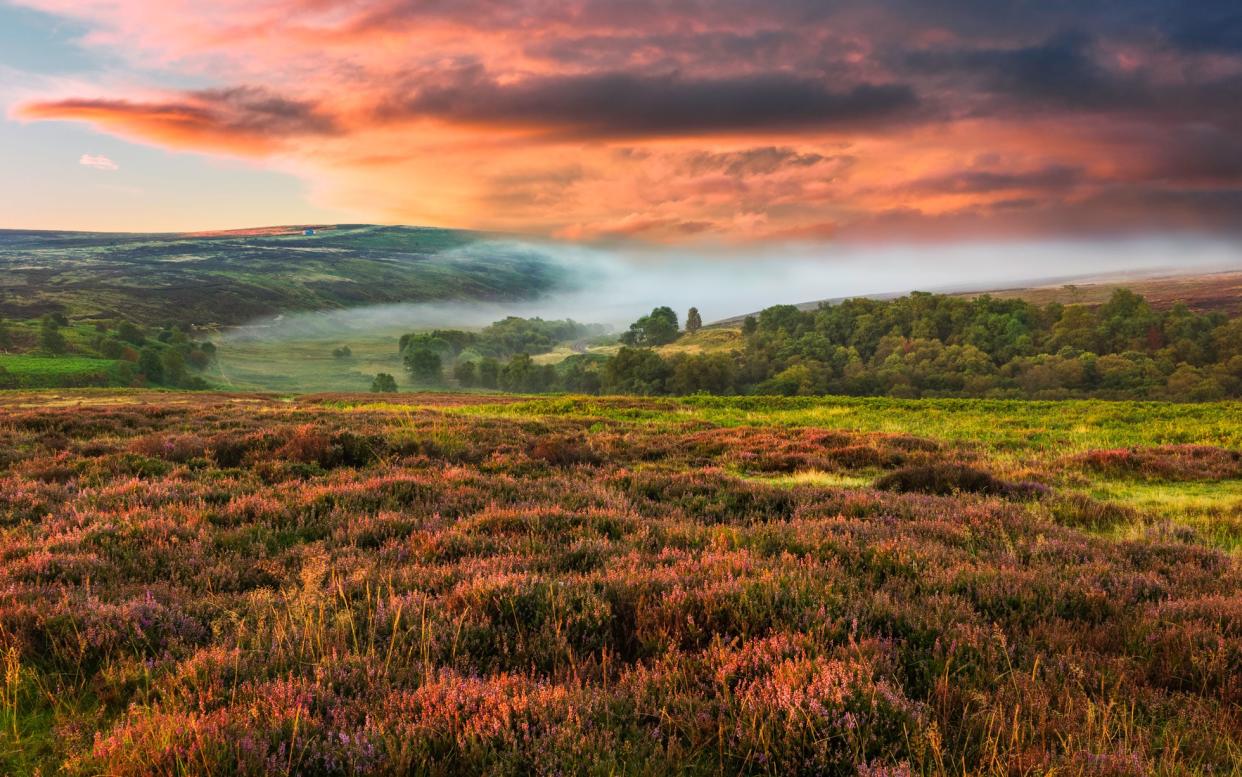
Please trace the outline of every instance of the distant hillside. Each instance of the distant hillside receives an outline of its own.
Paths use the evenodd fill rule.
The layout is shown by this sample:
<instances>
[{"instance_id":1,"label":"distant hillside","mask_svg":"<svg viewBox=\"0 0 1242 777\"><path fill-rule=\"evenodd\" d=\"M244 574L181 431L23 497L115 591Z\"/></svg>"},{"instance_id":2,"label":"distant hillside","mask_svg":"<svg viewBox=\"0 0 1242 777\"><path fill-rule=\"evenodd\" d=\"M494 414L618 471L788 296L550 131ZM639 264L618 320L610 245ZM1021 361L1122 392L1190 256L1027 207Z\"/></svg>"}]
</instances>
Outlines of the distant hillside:
<instances>
[{"instance_id":1,"label":"distant hillside","mask_svg":"<svg viewBox=\"0 0 1242 777\"><path fill-rule=\"evenodd\" d=\"M1156 309L1165 309L1181 301L1197 312L1221 311L1231 316L1242 315L1242 272L1231 271L1202 274L1147 276L1128 275L1035 281L1027 285L998 289L975 290L942 289L937 292L952 296L970 298L985 295L1007 299L1022 299L1035 304L1045 305L1050 303L1098 305L1106 302L1112 291L1118 288L1127 288L1141 295ZM840 297L796 303L800 310L814 310L822 304L837 304L848 297ZM737 327L748 316L756 313L739 315L711 323L711 327ZM903 296L911 290L853 296L879 300L889 300Z\"/></svg>"},{"instance_id":2,"label":"distant hillside","mask_svg":"<svg viewBox=\"0 0 1242 777\"><path fill-rule=\"evenodd\" d=\"M290 311L342 308L369 304L435 301L526 301L564 285L567 276L560 265L534 251L488 242L491 236L455 230L361 225L335 225L315 227L274 227L226 232L186 234L129 234L0 230L0 316L21 319L59 311L79 318L123 316L141 323L237 324L261 316Z\"/></svg>"},{"instance_id":3,"label":"distant hillside","mask_svg":"<svg viewBox=\"0 0 1242 777\"><path fill-rule=\"evenodd\" d=\"M1180 301L1196 312L1220 311L1232 316L1242 315L1242 272L1219 272L1221 273L1137 278L1123 278L1032 286L1023 288L1001 289L984 292L961 292L953 296L973 297L985 293L997 298L1019 298L1040 305L1051 303L1096 305L1105 303L1115 289L1125 287L1141 295L1156 309L1165 309Z\"/></svg>"}]
</instances>

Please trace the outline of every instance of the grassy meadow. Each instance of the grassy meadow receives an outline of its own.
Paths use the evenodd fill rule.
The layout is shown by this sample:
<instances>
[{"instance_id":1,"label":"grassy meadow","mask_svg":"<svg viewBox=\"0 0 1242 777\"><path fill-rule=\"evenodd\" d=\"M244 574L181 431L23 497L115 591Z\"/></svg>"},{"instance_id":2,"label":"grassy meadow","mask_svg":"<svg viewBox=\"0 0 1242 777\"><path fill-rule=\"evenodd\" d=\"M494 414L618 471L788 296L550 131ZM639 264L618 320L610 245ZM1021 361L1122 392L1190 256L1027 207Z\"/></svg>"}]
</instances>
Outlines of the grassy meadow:
<instances>
[{"instance_id":1,"label":"grassy meadow","mask_svg":"<svg viewBox=\"0 0 1242 777\"><path fill-rule=\"evenodd\" d=\"M0 368L21 385L32 388L44 388L79 385L105 385L112 381L117 363L112 360L80 356L50 356L38 354L0 354Z\"/></svg>"},{"instance_id":2,"label":"grassy meadow","mask_svg":"<svg viewBox=\"0 0 1242 777\"><path fill-rule=\"evenodd\" d=\"M657 399L446 394L278 395L79 390L0 393L0 773L49 775L490 774L1236 775L1242 772L1242 418L1237 403L1048 402L757 397Z\"/></svg>"},{"instance_id":3,"label":"grassy meadow","mask_svg":"<svg viewBox=\"0 0 1242 777\"><path fill-rule=\"evenodd\" d=\"M207 379L220 389L236 391L277 391L298 392L315 391L348 392L367 390L375 374L382 372L394 375L404 389L412 386L396 345L396 336L371 338L282 340L234 340L222 344L216 360L204 374ZM348 345L352 354L346 358L335 357L332 350Z\"/></svg>"}]
</instances>

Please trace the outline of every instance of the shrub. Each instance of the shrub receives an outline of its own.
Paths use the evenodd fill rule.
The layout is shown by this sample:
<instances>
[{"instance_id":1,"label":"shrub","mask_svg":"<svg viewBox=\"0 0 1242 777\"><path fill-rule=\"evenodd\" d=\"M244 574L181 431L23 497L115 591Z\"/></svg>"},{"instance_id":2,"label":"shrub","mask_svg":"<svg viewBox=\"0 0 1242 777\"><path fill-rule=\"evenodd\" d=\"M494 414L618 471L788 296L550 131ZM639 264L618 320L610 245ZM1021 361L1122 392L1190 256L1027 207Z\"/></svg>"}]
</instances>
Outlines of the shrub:
<instances>
[{"instance_id":1,"label":"shrub","mask_svg":"<svg viewBox=\"0 0 1242 777\"><path fill-rule=\"evenodd\" d=\"M370 388L371 392L376 393L394 393L398 391L396 380L391 374L385 373L379 373L374 378Z\"/></svg>"},{"instance_id":2,"label":"shrub","mask_svg":"<svg viewBox=\"0 0 1242 777\"><path fill-rule=\"evenodd\" d=\"M879 489L901 492L914 492L945 496L960 493L973 493L1023 499L1037 498L1046 494L1048 489L1040 484L1028 482L1010 483L997 478L989 473L968 466L956 464L934 464L904 468L883 476L875 481L874 486Z\"/></svg>"}]
</instances>

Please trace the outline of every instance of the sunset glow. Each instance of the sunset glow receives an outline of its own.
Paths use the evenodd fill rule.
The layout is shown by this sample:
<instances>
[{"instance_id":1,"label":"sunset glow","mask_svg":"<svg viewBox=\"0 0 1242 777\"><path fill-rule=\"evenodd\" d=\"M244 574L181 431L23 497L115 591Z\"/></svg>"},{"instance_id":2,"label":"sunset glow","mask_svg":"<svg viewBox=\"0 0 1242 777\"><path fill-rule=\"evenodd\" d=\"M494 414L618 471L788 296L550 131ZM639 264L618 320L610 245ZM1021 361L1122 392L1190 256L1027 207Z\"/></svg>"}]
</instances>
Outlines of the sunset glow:
<instances>
[{"instance_id":1,"label":"sunset glow","mask_svg":"<svg viewBox=\"0 0 1242 777\"><path fill-rule=\"evenodd\" d=\"M64 42L105 64L53 75L33 66L6 65L8 116L28 128L70 121L136 144L224 159L303 181L308 219L322 211L377 221L493 229L582 240L637 238L659 242L857 239L1039 238L1146 232L1227 233L1236 229L1242 198L1242 36L1230 4L1165 2L1012 4L1007 12L982 14L971 0L852 2L641 2L614 0L471 2L270 0L200 3L187 0L25 0L0 10L73 25ZM162 227L147 223L133 211L125 228ZM269 222L279 214L257 212L253 221Z\"/></svg>"}]
</instances>

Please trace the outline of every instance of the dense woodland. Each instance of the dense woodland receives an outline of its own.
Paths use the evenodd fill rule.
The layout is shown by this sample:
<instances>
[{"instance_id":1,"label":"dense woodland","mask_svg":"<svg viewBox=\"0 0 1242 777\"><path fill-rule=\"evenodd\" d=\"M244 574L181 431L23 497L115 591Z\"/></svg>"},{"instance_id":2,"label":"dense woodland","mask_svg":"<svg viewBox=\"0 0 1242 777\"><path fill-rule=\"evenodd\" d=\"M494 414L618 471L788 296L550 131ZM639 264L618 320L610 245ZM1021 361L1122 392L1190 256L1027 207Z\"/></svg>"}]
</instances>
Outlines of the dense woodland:
<instances>
[{"instance_id":1,"label":"dense woodland","mask_svg":"<svg viewBox=\"0 0 1242 777\"><path fill-rule=\"evenodd\" d=\"M1231 319L1219 312L1197 313L1180 304L1160 311L1131 291L1120 289L1101 306L1049 304L1042 306L1019 300L982 296L972 299L920 293L889 301L854 299L806 312L791 305L775 306L745 320L740 351L698 353L660 352L657 347L676 341L679 330L675 313L663 307L637 321L620 339L625 345L611 357L589 354L573 355L556 365L535 364L527 353L518 353L502 364L492 357L474 361L466 351L452 360L451 374L463 385L527 392L557 391L649 395L676 394L885 395L899 397L952 397L1165 399L1199 401L1242 396L1242 318ZM417 376L436 380L450 367L429 363ZM698 314L688 318L697 329Z\"/></svg>"}]
</instances>

